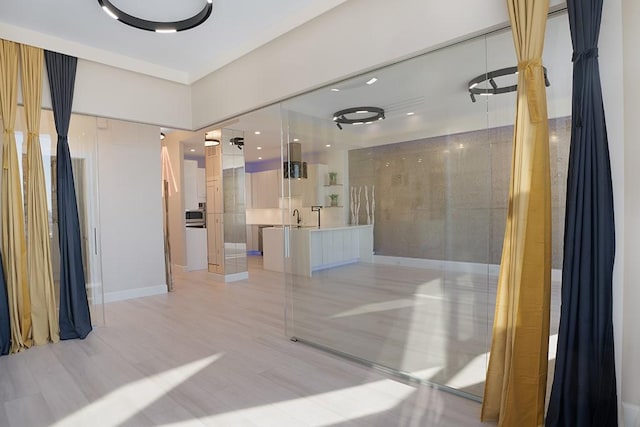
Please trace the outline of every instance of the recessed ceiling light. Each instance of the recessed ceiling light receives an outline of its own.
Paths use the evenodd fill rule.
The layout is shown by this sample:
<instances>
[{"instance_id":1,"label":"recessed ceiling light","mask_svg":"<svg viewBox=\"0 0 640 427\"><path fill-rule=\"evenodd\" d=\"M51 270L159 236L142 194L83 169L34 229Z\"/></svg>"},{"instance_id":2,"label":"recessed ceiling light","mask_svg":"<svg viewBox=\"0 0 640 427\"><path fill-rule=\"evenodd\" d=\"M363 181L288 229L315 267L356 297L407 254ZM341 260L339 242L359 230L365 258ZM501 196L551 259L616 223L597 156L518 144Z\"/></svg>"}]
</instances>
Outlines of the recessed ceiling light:
<instances>
[{"instance_id":1,"label":"recessed ceiling light","mask_svg":"<svg viewBox=\"0 0 640 427\"><path fill-rule=\"evenodd\" d=\"M411 116L415 114L415 112L410 112L406 113L407 116Z\"/></svg>"},{"instance_id":2,"label":"recessed ceiling light","mask_svg":"<svg viewBox=\"0 0 640 427\"><path fill-rule=\"evenodd\" d=\"M254 133L255 135L259 135L262 133L259 131L255 131Z\"/></svg>"},{"instance_id":3,"label":"recessed ceiling light","mask_svg":"<svg viewBox=\"0 0 640 427\"><path fill-rule=\"evenodd\" d=\"M300 140L298 138L294 138L293 141L293 142L297 142Z\"/></svg>"},{"instance_id":4,"label":"recessed ceiling light","mask_svg":"<svg viewBox=\"0 0 640 427\"><path fill-rule=\"evenodd\" d=\"M374 77L372 78L368 81L366 83L367 85L371 85L375 83L378 79Z\"/></svg>"},{"instance_id":5,"label":"recessed ceiling light","mask_svg":"<svg viewBox=\"0 0 640 427\"><path fill-rule=\"evenodd\" d=\"M196 150L192 148L191 150L190 148L190 152L195 152Z\"/></svg>"},{"instance_id":6,"label":"recessed ceiling light","mask_svg":"<svg viewBox=\"0 0 640 427\"><path fill-rule=\"evenodd\" d=\"M331 144L326 144L325 147L329 148L330 146L331 148Z\"/></svg>"},{"instance_id":7,"label":"recessed ceiling light","mask_svg":"<svg viewBox=\"0 0 640 427\"><path fill-rule=\"evenodd\" d=\"M332 88L331 91L334 92L338 92L341 90L337 88Z\"/></svg>"},{"instance_id":8,"label":"recessed ceiling light","mask_svg":"<svg viewBox=\"0 0 640 427\"><path fill-rule=\"evenodd\" d=\"M258 145L257 150L261 150L262 148L263 147L259 146Z\"/></svg>"},{"instance_id":9,"label":"recessed ceiling light","mask_svg":"<svg viewBox=\"0 0 640 427\"><path fill-rule=\"evenodd\" d=\"M258 160L262 160L262 157L258 157Z\"/></svg>"}]
</instances>

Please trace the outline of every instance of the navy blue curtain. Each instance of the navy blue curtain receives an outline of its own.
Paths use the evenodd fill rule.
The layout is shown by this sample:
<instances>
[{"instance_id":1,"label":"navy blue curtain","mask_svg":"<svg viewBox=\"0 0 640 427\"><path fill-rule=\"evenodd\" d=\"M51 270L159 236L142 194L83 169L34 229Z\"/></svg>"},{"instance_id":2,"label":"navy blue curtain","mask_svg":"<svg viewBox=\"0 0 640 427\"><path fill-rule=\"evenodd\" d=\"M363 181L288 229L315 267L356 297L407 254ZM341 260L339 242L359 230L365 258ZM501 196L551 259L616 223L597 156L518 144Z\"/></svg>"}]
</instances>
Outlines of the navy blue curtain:
<instances>
[{"instance_id":1,"label":"navy blue curtain","mask_svg":"<svg viewBox=\"0 0 640 427\"><path fill-rule=\"evenodd\" d=\"M572 128L567 187L562 284L562 303L554 379L546 421L546 426L592 426L596 427L618 426L617 403L612 315L612 280L615 246L614 212L610 160L599 70L597 45L600 29L603 0L567 0L573 47L573 85Z\"/></svg>"},{"instance_id":2,"label":"navy blue curtain","mask_svg":"<svg viewBox=\"0 0 640 427\"><path fill-rule=\"evenodd\" d=\"M0 253L0 355L5 355L9 353L10 349L11 336L9 312L8 299L5 277L3 266L2 257Z\"/></svg>"},{"instance_id":3,"label":"navy blue curtain","mask_svg":"<svg viewBox=\"0 0 640 427\"><path fill-rule=\"evenodd\" d=\"M70 121L77 64L77 58L50 51L44 51L57 135L57 202L60 254L60 301L59 318L61 339L85 338L92 329L85 282L77 204L68 139L68 132Z\"/></svg>"}]
</instances>

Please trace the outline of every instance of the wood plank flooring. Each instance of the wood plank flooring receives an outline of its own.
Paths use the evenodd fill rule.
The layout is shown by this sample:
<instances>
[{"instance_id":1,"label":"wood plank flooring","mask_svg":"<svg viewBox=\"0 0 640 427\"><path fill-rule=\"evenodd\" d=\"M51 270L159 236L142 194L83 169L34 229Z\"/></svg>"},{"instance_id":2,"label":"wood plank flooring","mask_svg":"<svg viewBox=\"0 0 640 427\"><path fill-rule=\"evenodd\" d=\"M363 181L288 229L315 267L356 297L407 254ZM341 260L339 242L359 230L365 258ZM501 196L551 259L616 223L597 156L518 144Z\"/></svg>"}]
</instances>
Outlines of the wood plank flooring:
<instances>
[{"instance_id":1,"label":"wood plank flooring","mask_svg":"<svg viewBox=\"0 0 640 427\"><path fill-rule=\"evenodd\" d=\"M478 422L479 404L424 386L417 387L399 382L381 373L302 344L289 341L284 334L285 288L280 274L261 270L257 261L252 259L249 280L228 284L215 281L204 272L176 274L175 293L106 304L106 326L97 327L85 340L66 341L33 348L22 353L0 358L0 426L17 427L44 426L311 426L443 426L459 427L488 425ZM343 312L349 307L333 307Z\"/></svg>"}]
</instances>

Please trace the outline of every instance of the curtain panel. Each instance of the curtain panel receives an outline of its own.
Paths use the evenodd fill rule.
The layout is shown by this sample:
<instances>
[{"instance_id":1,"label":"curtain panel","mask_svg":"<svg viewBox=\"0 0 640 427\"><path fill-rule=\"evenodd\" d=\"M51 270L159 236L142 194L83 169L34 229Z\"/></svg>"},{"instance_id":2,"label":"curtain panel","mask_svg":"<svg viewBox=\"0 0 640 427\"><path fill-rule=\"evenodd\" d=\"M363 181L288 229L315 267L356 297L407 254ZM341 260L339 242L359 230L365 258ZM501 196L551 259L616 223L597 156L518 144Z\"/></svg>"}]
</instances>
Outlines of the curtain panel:
<instances>
[{"instance_id":1,"label":"curtain panel","mask_svg":"<svg viewBox=\"0 0 640 427\"><path fill-rule=\"evenodd\" d=\"M2 253L4 257L11 330L11 352L17 352L31 346L32 342L31 304L27 281L26 254L26 244L24 230L24 219L23 202L15 135L14 130L17 107L18 79L18 44L0 39L0 113L3 123L3 131L2 182L0 190L2 203L0 215L2 232L1 239Z\"/></svg>"},{"instance_id":2,"label":"curtain panel","mask_svg":"<svg viewBox=\"0 0 640 427\"><path fill-rule=\"evenodd\" d=\"M9 353L11 344L11 333L9 309L6 284L4 271L2 258L2 254L0 252L0 355L5 355Z\"/></svg>"},{"instance_id":3,"label":"curtain panel","mask_svg":"<svg viewBox=\"0 0 640 427\"><path fill-rule=\"evenodd\" d=\"M27 276L30 289L30 296L32 307L33 343L38 345L59 341L59 331L51 257L49 222L45 179L39 134L42 100L42 79L44 64L44 55L42 49L20 44L22 89L27 132L27 187L26 202L27 208Z\"/></svg>"},{"instance_id":4,"label":"curtain panel","mask_svg":"<svg viewBox=\"0 0 640 427\"><path fill-rule=\"evenodd\" d=\"M68 131L70 122L77 62L77 58L45 50L45 59L49 81L55 123L57 134L57 159L56 174L60 254L60 301L59 318L61 339L85 338L92 329L85 282L77 204L68 139Z\"/></svg>"},{"instance_id":5,"label":"curtain panel","mask_svg":"<svg viewBox=\"0 0 640 427\"><path fill-rule=\"evenodd\" d=\"M491 350L481 416L483 420L498 420L499 426L539 426L543 424L547 373L551 268L551 196L546 93L542 64L542 56L549 0L507 0L519 70L516 114L514 130L511 177L508 206L508 215L499 276Z\"/></svg>"},{"instance_id":6,"label":"curtain panel","mask_svg":"<svg viewBox=\"0 0 640 427\"><path fill-rule=\"evenodd\" d=\"M554 378L547 416L547 426L592 426L605 427L618 425L612 310L612 281L615 250L615 233L613 197L610 160L598 60L598 42L602 12L603 0L576 1L568 0L567 4L573 49L572 125L567 186L560 324Z\"/></svg>"}]
</instances>

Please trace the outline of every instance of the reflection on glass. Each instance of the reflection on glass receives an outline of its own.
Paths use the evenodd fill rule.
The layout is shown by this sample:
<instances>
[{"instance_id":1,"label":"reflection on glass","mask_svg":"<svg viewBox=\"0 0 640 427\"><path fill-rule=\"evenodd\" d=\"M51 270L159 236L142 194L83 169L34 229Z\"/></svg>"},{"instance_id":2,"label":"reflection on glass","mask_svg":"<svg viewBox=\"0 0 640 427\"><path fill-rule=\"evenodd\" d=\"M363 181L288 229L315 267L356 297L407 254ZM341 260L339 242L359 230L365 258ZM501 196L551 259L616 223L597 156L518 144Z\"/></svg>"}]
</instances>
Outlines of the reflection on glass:
<instances>
[{"instance_id":1,"label":"reflection on glass","mask_svg":"<svg viewBox=\"0 0 640 427\"><path fill-rule=\"evenodd\" d=\"M96 118L73 114L70 124L69 135L69 143L74 177L81 237L84 270L91 317L94 325L104 324L103 292L99 259L97 250L98 226L97 193L97 137ZM60 261L58 230L56 188L56 144L57 138L52 111L43 110L40 131L40 142L43 162L49 219L52 268L57 301L59 299ZM26 175L27 145L24 139L23 107L19 107L16 124L16 140L18 152L22 154L18 157L20 172L23 181L23 194L26 194Z\"/></svg>"},{"instance_id":2,"label":"reflection on glass","mask_svg":"<svg viewBox=\"0 0 640 427\"><path fill-rule=\"evenodd\" d=\"M228 129L222 129L222 169L224 216L224 273L229 274L247 272L246 235L245 173L244 146L244 132Z\"/></svg>"},{"instance_id":3,"label":"reflection on glass","mask_svg":"<svg viewBox=\"0 0 640 427\"><path fill-rule=\"evenodd\" d=\"M497 282L508 204L515 98L515 93L493 96L478 96L474 104L469 97L467 82L479 74L514 65L515 55L510 30L468 41L375 71L376 85L366 85L371 73L331 85L341 89L338 93L325 88L282 102L285 153L287 141L303 140L303 157L311 170L320 164L329 165L323 173L338 171L345 207L322 209L324 216L334 209L345 224L366 224L374 218L374 262L359 261L315 271L308 277L294 267L308 262L297 250L290 251L288 262L286 331L289 335L323 348L451 389L474 398L482 395L491 339ZM553 209L553 273L551 336L557 333L559 310L559 270L562 265L562 236L567 160L570 135L570 43L565 16L551 17L546 30L555 42L546 46L544 61L552 84L548 89ZM333 121L332 112L361 106L384 108L384 120L356 125L344 122L339 128ZM367 214L365 193L370 196L375 187L375 215ZM319 186L320 198L336 192L327 181L328 194ZM291 231L288 244L293 248L297 244L295 230ZM284 182L289 194L295 194L294 183ZM347 163L344 171L335 167L341 161ZM296 205L292 196L288 206ZM362 205L354 210L353 203Z\"/></svg>"}]
</instances>

